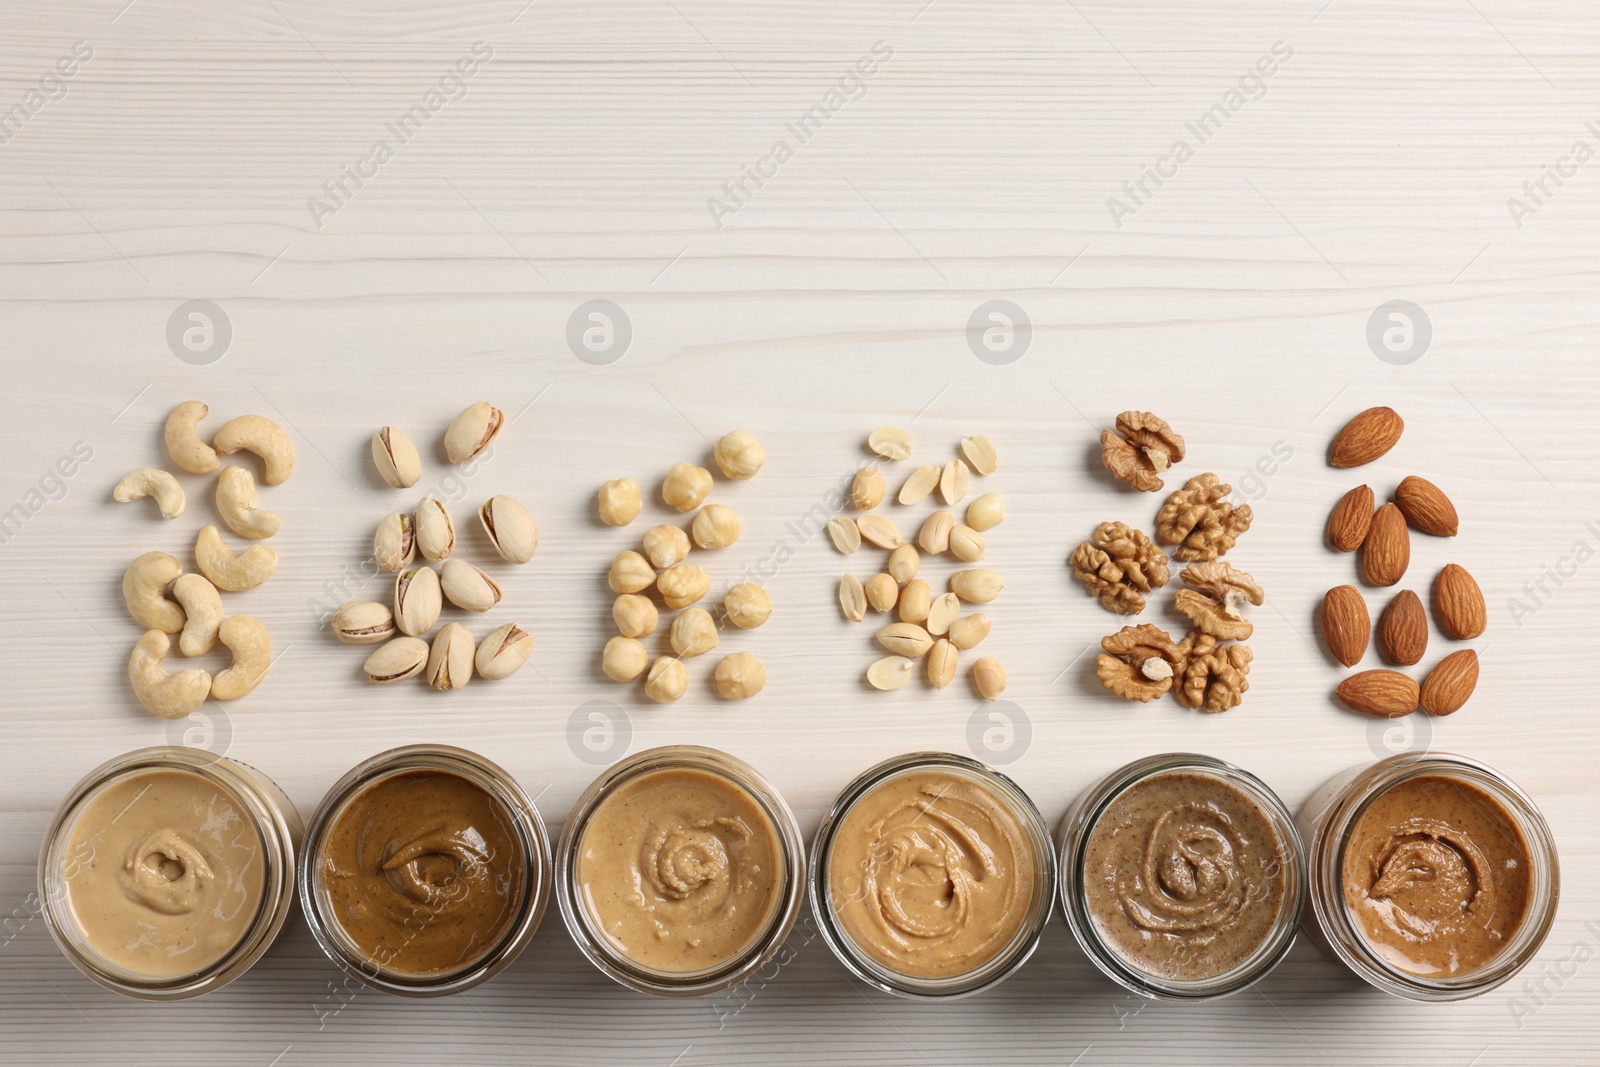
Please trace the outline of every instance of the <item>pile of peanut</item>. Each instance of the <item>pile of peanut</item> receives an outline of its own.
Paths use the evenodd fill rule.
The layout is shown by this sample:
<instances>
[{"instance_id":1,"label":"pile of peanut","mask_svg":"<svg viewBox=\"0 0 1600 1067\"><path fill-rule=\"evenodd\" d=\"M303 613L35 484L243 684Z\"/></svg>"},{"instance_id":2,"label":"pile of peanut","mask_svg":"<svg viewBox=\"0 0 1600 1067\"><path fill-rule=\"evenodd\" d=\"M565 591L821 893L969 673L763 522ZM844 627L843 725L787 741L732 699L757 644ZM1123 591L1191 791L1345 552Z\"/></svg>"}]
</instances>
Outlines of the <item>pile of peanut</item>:
<instances>
[{"instance_id":1,"label":"pile of peanut","mask_svg":"<svg viewBox=\"0 0 1600 1067\"><path fill-rule=\"evenodd\" d=\"M936 597L920 572L924 553L932 558L948 553L963 564L981 561L987 552L985 533L1005 520L1004 499L996 492L981 494L966 507L965 522L958 524L950 511L935 510L924 519L914 545L906 541L894 521L874 512L885 496L885 478L875 465L863 465L853 477L847 503L862 515L833 518L828 525L829 538L840 554L854 554L865 543L888 552L885 567L864 583L851 572L842 576L837 597L846 620L861 623L869 610L897 614L899 620L878 628L875 640L892 654L874 661L865 672L868 684L879 691L903 688L924 659L926 679L934 689L946 689L957 673L959 652L972 649L988 635L992 626L987 613L962 614L963 604L987 604L996 598L1004 586L997 572L986 568L959 569L948 577L948 591ZM967 497L974 472L985 477L998 470L997 452L988 438L975 434L960 441L959 455L942 466L920 465L905 478L894 499L901 506L918 505L936 491L946 507L954 507ZM912 454L912 436L902 428L882 427L869 434L867 445L871 452L891 462L905 462ZM996 700L1006 687L1006 674L997 660L986 656L973 663L969 676L976 691L987 700Z\"/></svg>"},{"instance_id":2,"label":"pile of peanut","mask_svg":"<svg viewBox=\"0 0 1600 1067\"><path fill-rule=\"evenodd\" d=\"M206 699L235 700L251 692L264 677L272 656L266 627L249 615L224 616L219 590L238 593L263 584L277 569L277 554L259 543L235 555L214 525L205 525L194 545L198 573L186 573L177 557L156 550L139 556L126 570L121 587L129 614L145 629L128 661L129 682L143 707L161 718L176 719L192 714ZM261 459L265 485L282 484L293 470L294 449L286 433L273 421L256 415L239 416L220 427L209 444L199 438L198 425L208 414L207 404L193 400L179 404L166 419L164 438L169 457L180 470L201 476L221 468L220 456L247 450ZM228 528L242 538L262 541L279 531L280 516L261 507L253 473L245 466L222 467L214 494L217 509ZM142 467L123 477L112 494L119 503L152 498L164 520L177 519L185 510L186 494L175 476L162 468ZM192 658L210 652L219 642L232 652L232 664L214 676L194 666L172 674L162 666L175 633L181 655Z\"/></svg>"},{"instance_id":3,"label":"pile of peanut","mask_svg":"<svg viewBox=\"0 0 1600 1067\"><path fill-rule=\"evenodd\" d=\"M502 586L484 570L456 556L457 540L455 522L443 500L431 495L423 498L413 512L393 512L381 521L374 536L374 559L378 566L394 575L391 604L359 600L342 605L330 621L335 637L347 644L381 644L365 661L363 672L372 683L390 683L419 676L431 687L445 691L464 689L475 674L487 679L504 679L521 668L532 654L534 638L514 622L503 623L477 642L463 622L447 621L430 642L423 640L440 620L445 601L474 616L488 611L502 601ZM504 494L492 496L477 510L479 520L495 552L507 563L526 564L534 554L538 538L537 524L524 506ZM455 465L471 463L485 451L504 428L503 412L482 400L464 409L451 423L443 439L448 460ZM409 437L396 426L384 426L371 437L371 456L378 473L392 489L414 487L422 472L420 455ZM427 563L415 563L418 553Z\"/></svg>"},{"instance_id":4,"label":"pile of peanut","mask_svg":"<svg viewBox=\"0 0 1600 1067\"><path fill-rule=\"evenodd\" d=\"M664 505L681 514L696 512L687 532L679 525L658 524L644 534L640 548L621 551L611 560L607 584L616 595L611 614L619 634L609 639L602 653L602 671L615 682L630 683L643 676L645 696L659 704L679 700L689 688L685 660L706 654L718 646L724 622L744 631L764 625L772 613L771 600L762 585L746 582L733 585L723 597L720 618L698 603L710 593L711 577L699 564L687 562L692 546L709 552L732 546L742 534L739 517L725 505L704 503L714 485L709 469L681 461L669 468L660 491ZM725 654L713 672L718 695L727 700L743 700L758 694L768 681L764 664L748 652ZM736 430L723 435L713 447L713 460L728 480L746 480L758 473L766 460L764 448L750 433ZM598 516L607 526L626 527L637 519L643 506L640 488L635 479L623 477L604 482L597 496ZM652 655L642 640L656 634L662 621L657 599L665 609L678 611L666 632L672 654Z\"/></svg>"}]
</instances>

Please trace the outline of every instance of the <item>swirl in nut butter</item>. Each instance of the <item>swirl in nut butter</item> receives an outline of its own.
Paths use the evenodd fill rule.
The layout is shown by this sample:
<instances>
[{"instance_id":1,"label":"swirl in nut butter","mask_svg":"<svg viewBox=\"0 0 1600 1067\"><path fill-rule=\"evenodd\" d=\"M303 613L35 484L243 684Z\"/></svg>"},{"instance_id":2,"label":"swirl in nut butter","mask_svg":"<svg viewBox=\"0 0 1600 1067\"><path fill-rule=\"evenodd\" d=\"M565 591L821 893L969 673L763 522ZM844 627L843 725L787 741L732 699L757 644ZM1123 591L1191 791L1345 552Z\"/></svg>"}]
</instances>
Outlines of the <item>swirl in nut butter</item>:
<instances>
[{"instance_id":1,"label":"swirl in nut butter","mask_svg":"<svg viewBox=\"0 0 1600 1067\"><path fill-rule=\"evenodd\" d=\"M590 921L618 952L644 967L663 972L686 973L705 971L737 957L766 932L777 914L788 875L776 827L759 802L745 787L722 775L698 769L664 768L624 781L602 799L588 817L579 840L576 876Z\"/></svg>"},{"instance_id":2,"label":"swirl in nut butter","mask_svg":"<svg viewBox=\"0 0 1600 1067\"><path fill-rule=\"evenodd\" d=\"M350 943L381 968L413 975L440 975L472 965L499 944L517 919L528 878L528 862L509 809L480 785L454 773L414 770L380 779L342 805L323 836L317 860L330 914Z\"/></svg>"},{"instance_id":3,"label":"swirl in nut butter","mask_svg":"<svg viewBox=\"0 0 1600 1067\"><path fill-rule=\"evenodd\" d=\"M1087 909L1105 943L1130 966L1162 979L1181 981L1203 980L1225 973L1245 961L1269 939L1284 903L1285 845L1258 804L1239 789L1213 776L1177 771L1142 779L1119 794L1106 806L1090 832L1084 856L1083 880Z\"/></svg>"},{"instance_id":4,"label":"swirl in nut butter","mask_svg":"<svg viewBox=\"0 0 1600 1067\"><path fill-rule=\"evenodd\" d=\"M204 776L186 771L163 770L138 773L117 780L85 800L75 819L63 871L68 899L76 924L89 948L113 965L144 976L165 978L194 974L225 956L246 934L264 898L263 843L234 798Z\"/></svg>"},{"instance_id":5,"label":"swirl in nut butter","mask_svg":"<svg viewBox=\"0 0 1600 1067\"><path fill-rule=\"evenodd\" d=\"M1389 964L1416 975L1449 976L1477 969L1496 958L1525 919L1530 893L1531 871L1528 848L1514 822L1497 801L1466 782L1432 775L1405 780L1373 799L1349 833L1342 864L1345 904L1374 951Z\"/></svg>"},{"instance_id":6,"label":"swirl in nut butter","mask_svg":"<svg viewBox=\"0 0 1600 1067\"><path fill-rule=\"evenodd\" d=\"M944 978L973 972L1008 948L1026 920L1036 876L1034 855L1021 825L1011 810L977 782L946 772L925 772L888 779L856 799L832 835L828 860L829 901L842 931L865 955L892 971L916 978Z\"/></svg>"}]
</instances>

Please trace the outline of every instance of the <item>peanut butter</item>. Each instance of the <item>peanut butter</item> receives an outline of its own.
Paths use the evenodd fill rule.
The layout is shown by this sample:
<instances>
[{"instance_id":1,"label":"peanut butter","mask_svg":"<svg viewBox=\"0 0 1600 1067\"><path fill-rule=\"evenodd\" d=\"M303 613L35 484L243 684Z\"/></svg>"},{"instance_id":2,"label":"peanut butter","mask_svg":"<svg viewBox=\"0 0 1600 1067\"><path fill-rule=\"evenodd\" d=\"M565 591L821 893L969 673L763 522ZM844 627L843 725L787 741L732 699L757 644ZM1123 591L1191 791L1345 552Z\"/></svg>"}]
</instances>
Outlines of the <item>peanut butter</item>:
<instances>
[{"instance_id":1,"label":"peanut butter","mask_svg":"<svg viewBox=\"0 0 1600 1067\"><path fill-rule=\"evenodd\" d=\"M1515 823L1497 800L1467 782L1432 774L1403 781L1374 798L1352 828L1342 858L1344 902L1375 952L1391 965L1413 974L1445 977L1472 971L1494 960L1521 926L1527 911L1532 875L1528 847Z\"/></svg>"},{"instance_id":2,"label":"peanut butter","mask_svg":"<svg viewBox=\"0 0 1600 1067\"><path fill-rule=\"evenodd\" d=\"M863 954L889 970L915 978L941 978L971 973L1007 949L1027 920L1037 869L1029 840L1012 810L979 783L948 771L926 771L889 779L869 790L852 804L832 834L828 862L829 904L843 932Z\"/></svg>"},{"instance_id":3,"label":"peanut butter","mask_svg":"<svg viewBox=\"0 0 1600 1067\"><path fill-rule=\"evenodd\" d=\"M578 843L575 877L591 922L618 952L644 967L663 972L686 973L705 971L740 956L768 930L778 913L788 872L776 826L756 798L733 779L701 769L663 768L623 782L601 800L587 819Z\"/></svg>"},{"instance_id":4,"label":"peanut butter","mask_svg":"<svg viewBox=\"0 0 1600 1067\"><path fill-rule=\"evenodd\" d=\"M1159 978L1180 981L1205 980L1225 973L1249 959L1270 937L1284 905L1286 846L1257 802L1235 786L1209 775L1174 770L1137 781L1111 800L1090 830L1083 857L1083 882L1086 908L1103 942L1130 966Z\"/></svg>"},{"instance_id":5,"label":"peanut butter","mask_svg":"<svg viewBox=\"0 0 1600 1067\"><path fill-rule=\"evenodd\" d=\"M485 788L455 773L428 771L409 771L382 778L347 801L335 814L322 837L316 862L331 916L351 943L380 968L410 975L439 975L471 966L496 947L517 921L529 879L529 863L511 811Z\"/></svg>"},{"instance_id":6,"label":"peanut butter","mask_svg":"<svg viewBox=\"0 0 1600 1067\"><path fill-rule=\"evenodd\" d=\"M182 770L159 770L133 774L115 781L83 801L71 829L62 871L74 924L91 950L114 966L148 977L177 977L196 973L221 959L239 943L255 920L264 896L263 841L236 798L202 775Z\"/></svg>"}]
</instances>

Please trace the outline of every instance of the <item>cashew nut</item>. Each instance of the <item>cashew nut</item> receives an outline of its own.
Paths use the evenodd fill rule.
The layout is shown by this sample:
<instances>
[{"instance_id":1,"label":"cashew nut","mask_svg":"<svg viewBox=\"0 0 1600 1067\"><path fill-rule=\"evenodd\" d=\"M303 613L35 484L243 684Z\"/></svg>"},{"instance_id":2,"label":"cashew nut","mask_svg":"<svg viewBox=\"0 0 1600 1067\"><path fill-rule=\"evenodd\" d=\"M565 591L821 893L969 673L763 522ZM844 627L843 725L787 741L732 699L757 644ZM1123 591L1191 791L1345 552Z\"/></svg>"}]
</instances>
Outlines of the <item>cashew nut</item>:
<instances>
[{"instance_id":1,"label":"cashew nut","mask_svg":"<svg viewBox=\"0 0 1600 1067\"><path fill-rule=\"evenodd\" d=\"M173 475L164 470L150 467L142 467L126 475L114 489L113 498L119 502L130 502L152 496L158 503L162 517L168 520L177 518L184 511L186 500L184 491Z\"/></svg>"},{"instance_id":2,"label":"cashew nut","mask_svg":"<svg viewBox=\"0 0 1600 1067\"><path fill-rule=\"evenodd\" d=\"M293 471L294 450L288 435L276 423L262 416L248 415L232 419L217 431L213 444L218 453L229 454L242 450L252 451L264 461L263 482L268 485L276 485L285 481Z\"/></svg>"},{"instance_id":3,"label":"cashew nut","mask_svg":"<svg viewBox=\"0 0 1600 1067\"><path fill-rule=\"evenodd\" d=\"M266 630L258 620L247 616L238 615L229 617L222 622L219 633L219 640L233 652L233 661L231 666L217 674L211 683L210 692L213 698L223 701L238 699L248 694L260 683L270 665L270 641Z\"/></svg>"},{"instance_id":4,"label":"cashew nut","mask_svg":"<svg viewBox=\"0 0 1600 1067\"><path fill-rule=\"evenodd\" d=\"M220 464L215 450L200 439L196 431L197 424L209 414L207 405L199 401L191 400L180 404L169 414L164 431L165 443L170 457L181 469L194 474L206 474L217 470Z\"/></svg>"},{"instance_id":5,"label":"cashew nut","mask_svg":"<svg viewBox=\"0 0 1600 1067\"><path fill-rule=\"evenodd\" d=\"M179 638L179 650L186 657L193 657L211 650L217 642L218 629L223 619L223 611L220 597L215 587L201 574L187 573L180 576L173 584L173 597L184 610L186 621Z\"/></svg>"},{"instance_id":6,"label":"cashew nut","mask_svg":"<svg viewBox=\"0 0 1600 1067\"><path fill-rule=\"evenodd\" d=\"M174 675L167 672L161 665L170 648L170 640L165 633L153 629L146 632L135 645L128 667L129 679L136 696L145 708L161 718L174 719L186 716L200 707L210 693L212 682L211 676L199 668L187 668Z\"/></svg>"},{"instance_id":7,"label":"cashew nut","mask_svg":"<svg viewBox=\"0 0 1600 1067\"><path fill-rule=\"evenodd\" d=\"M182 566L177 558L159 551L152 551L140 556L130 564L123 578L123 593L126 605L132 617L145 628L168 634L178 633L184 629L186 618L183 609L163 595L165 588L182 574Z\"/></svg>"},{"instance_id":8,"label":"cashew nut","mask_svg":"<svg viewBox=\"0 0 1600 1067\"><path fill-rule=\"evenodd\" d=\"M259 498L253 475L244 468L230 465L224 468L219 476L216 491L216 506L223 519L233 532L248 539L257 540L273 536L279 530L280 520L278 514L259 508Z\"/></svg>"},{"instance_id":9,"label":"cashew nut","mask_svg":"<svg viewBox=\"0 0 1600 1067\"><path fill-rule=\"evenodd\" d=\"M200 572L218 589L233 592L240 592L256 587L273 575L279 560L274 550L264 545L252 545L236 556L227 545L214 525L206 525L198 534L195 549L195 557Z\"/></svg>"}]
</instances>

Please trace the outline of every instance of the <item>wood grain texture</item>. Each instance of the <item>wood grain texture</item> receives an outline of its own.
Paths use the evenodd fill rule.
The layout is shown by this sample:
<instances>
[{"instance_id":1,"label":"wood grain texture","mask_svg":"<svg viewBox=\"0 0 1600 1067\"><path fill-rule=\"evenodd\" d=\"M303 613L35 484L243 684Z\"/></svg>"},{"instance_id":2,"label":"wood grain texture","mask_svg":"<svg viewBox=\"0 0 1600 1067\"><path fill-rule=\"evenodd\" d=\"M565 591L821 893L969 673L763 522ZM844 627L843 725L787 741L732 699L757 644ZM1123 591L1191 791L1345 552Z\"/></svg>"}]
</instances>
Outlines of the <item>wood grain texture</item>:
<instances>
[{"instance_id":1,"label":"wood grain texture","mask_svg":"<svg viewBox=\"0 0 1600 1067\"><path fill-rule=\"evenodd\" d=\"M99 0L69 7L19 0L0 11L1 114L81 40L94 55L0 146L3 510L42 503L0 546L0 664L7 686L0 802L1 1062L298 1064L427 1057L465 1063L1052 1062L1543 1064L1592 1062L1600 1015L1600 843L1591 657L1600 543L1595 288L1600 163L1561 164L1581 139L1594 151L1600 17L1572 0L1343 0L1243 5L787 2L351 4ZM252 973L212 998L172 1007L126 1002L89 984L61 958L29 905L41 829L67 788L98 761L170 737L127 693L122 660L137 635L117 596L127 559L158 547L188 558L197 527L214 519L207 479L184 477L191 509L171 525L109 497L127 469L161 460L159 420L188 397L283 421L300 451L296 476L269 494L284 519L278 576L228 604L267 623L281 656L260 691L213 717L215 743L272 775L307 813L343 770L381 748L431 739L482 750L525 782L554 827L598 769L569 745L595 700L617 701L631 751L677 741L724 746L773 777L809 832L839 787L871 762L916 747L967 752L989 723L967 685L874 695L859 682L872 648L833 607L842 561L806 518L849 478L872 426L909 424L923 454L942 458L970 431L996 440L1010 518L990 534L991 560L1008 580L985 651L1004 661L1026 742L996 753L1054 824L1078 790L1124 761L1161 749L1206 751L1255 770L1296 806L1327 776L1400 744L1457 750L1495 762L1544 806L1562 850L1565 890L1554 933L1524 980L1470 1003L1432 1009L1386 1000L1305 945L1255 991L1206 1007L1143 1004L1098 976L1057 918L1027 967L989 995L934 1008L891 1001L852 982L806 925L773 979L708 1003L658 1003L612 985L581 958L552 910L527 955L488 986L442 1003L402 1003L343 986L298 919ZM1183 476L1214 469L1252 498L1258 520L1231 556L1266 585L1247 702L1222 717L1110 700L1093 679L1093 646L1115 623L1069 579L1065 555L1102 519L1150 525L1160 500L1122 490L1098 470L1097 430L1129 406L1158 411L1189 439ZM489 621L519 620L536 634L535 671L452 695L363 684L359 656L320 629L318 604L380 591L353 575L379 516L414 500L383 488L366 464L366 436L386 421L407 427L427 453L424 483L469 510L494 491L518 496L541 522L541 547ZM606 561L646 527L608 531L590 517L598 482L627 473L646 486L735 426L756 432L771 456L760 478L716 490L744 518L744 539L717 559L718 588L763 565L777 611L768 627L726 640L768 662L769 690L743 707L718 702L699 663L686 699L663 709L602 680ZM1357 572L1320 542L1328 508L1360 479L1384 494L1410 472L1443 486L1463 516L1459 539L1416 538L1407 589L1458 561L1482 584L1491 612L1478 695L1455 717L1372 726L1331 702L1336 671L1315 640L1319 597ZM450 481L437 442L453 413L482 397L518 416L478 474ZM1381 402L1407 417L1401 446L1373 467L1336 473L1323 454L1343 418ZM567 349L568 317L591 298L622 305L634 336L622 360L592 367ZM221 306L234 336L219 362L192 367L167 349L168 317L194 298ZM991 298L1020 304L1034 329L1022 359L992 366L968 349L967 319ZM1373 309L1399 298L1426 309L1432 346L1409 366L1378 360L1365 339ZM386 132L481 40L493 55L405 141ZM1203 143L1188 131L1280 42L1293 52ZM384 140L392 153L320 225L306 205ZM1116 226L1107 206L1186 138L1189 157ZM793 153L719 221L707 206L782 141ZM81 440L94 454L50 501L26 495ZM841 103L803 141L788 128L835 88ZM892 51L859 91L840 81L879 41ZM1277 446L1272 475L1243 480ZM1425 666L1452 645L1435 631Z\"/></svg>"}]
</instances>

